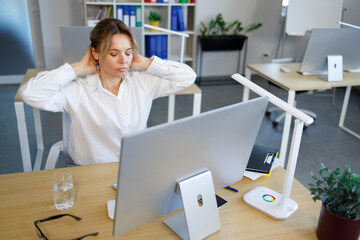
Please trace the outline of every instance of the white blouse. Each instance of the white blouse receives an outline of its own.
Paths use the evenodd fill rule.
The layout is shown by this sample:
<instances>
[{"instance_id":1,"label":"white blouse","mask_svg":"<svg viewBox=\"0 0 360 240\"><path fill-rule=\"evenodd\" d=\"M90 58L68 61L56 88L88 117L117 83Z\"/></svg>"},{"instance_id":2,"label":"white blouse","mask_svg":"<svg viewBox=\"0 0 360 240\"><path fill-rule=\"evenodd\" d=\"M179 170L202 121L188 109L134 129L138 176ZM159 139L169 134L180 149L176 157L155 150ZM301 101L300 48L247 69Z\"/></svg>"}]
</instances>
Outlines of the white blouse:
<instances>
[{"instance_id":1,"label":"white blouse","mask_svg":"<svg viewBox=\"0 0 360 240\"><path fill-rule=\"evenodd\" d=\"M19 93L24 102L36 108L54 112L65 112L69 114L71 119L69 146L69 154L77 165L81 165L112 162L119 161L120 155L121 139L123 135L139 130L145 129L151 108L153 99L175 93L191 85L196 80L196 74L189 66L177 62L162 60L157 57L152 57L153 61L147 70L143 72L129 72L120 86L117 96L102 87L98 74L89 75L77 78L73 69L68 63L56 69L39 73L20 88Z\"/></svg>"}]
</instances>

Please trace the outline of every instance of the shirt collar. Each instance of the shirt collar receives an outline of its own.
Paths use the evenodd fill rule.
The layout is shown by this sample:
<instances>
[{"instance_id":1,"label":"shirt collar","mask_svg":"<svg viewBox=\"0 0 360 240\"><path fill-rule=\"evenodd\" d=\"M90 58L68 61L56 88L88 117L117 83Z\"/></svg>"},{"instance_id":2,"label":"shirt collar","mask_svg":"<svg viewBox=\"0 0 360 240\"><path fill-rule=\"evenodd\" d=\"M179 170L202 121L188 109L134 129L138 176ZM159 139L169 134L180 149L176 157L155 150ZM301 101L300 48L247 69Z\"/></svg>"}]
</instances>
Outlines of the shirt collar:
<instances>
[{"instance_id":1,"label":"shirt collar","mask_svg":"<svg viewBox=\"0 0 360 240\"><path fill-rule=\"evenodd\" d=\"M90 91L90 92L94 92L95 91L99 88L101 84L100 79L98 74L90 74L92 75L87 75L87 84ZM122 84L127 80L129 74L128 73L125 77L125 79L123 79Z\"/></svg>"},{"instance_id":2,"label":"shirt collar","mask_svg":"<svg viewBox=\"0 0 360 240\"><path fill-rule=\"evenodd\" d=\"M90 91L93 92L99 87L100 82L99 75L97 74L92 74L87 76L87 84Z\"/></svg>"}]
</instances>

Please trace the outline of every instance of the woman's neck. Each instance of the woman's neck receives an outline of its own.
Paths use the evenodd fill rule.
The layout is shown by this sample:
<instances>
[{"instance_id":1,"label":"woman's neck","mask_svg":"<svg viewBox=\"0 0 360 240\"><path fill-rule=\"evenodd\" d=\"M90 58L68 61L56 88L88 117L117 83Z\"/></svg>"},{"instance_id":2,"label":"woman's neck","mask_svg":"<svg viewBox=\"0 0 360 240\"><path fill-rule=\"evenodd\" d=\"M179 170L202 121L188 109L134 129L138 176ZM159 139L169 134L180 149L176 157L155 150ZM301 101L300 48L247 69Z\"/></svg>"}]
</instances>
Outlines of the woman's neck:
<instances>
[{"instance_id":1,"label":"woman's neck","mask_svg":"<svg viewBox=\"0 0 360 240\"><path fill-rule=\"evenodd\" d=\"M115 95L119 94L118 93L119 88L122 82L122 78L116 79L118 78L108 78L101 76L100 75L100 80L103 88L107 89L107 90Z\"/></svg>"}]
</instances>

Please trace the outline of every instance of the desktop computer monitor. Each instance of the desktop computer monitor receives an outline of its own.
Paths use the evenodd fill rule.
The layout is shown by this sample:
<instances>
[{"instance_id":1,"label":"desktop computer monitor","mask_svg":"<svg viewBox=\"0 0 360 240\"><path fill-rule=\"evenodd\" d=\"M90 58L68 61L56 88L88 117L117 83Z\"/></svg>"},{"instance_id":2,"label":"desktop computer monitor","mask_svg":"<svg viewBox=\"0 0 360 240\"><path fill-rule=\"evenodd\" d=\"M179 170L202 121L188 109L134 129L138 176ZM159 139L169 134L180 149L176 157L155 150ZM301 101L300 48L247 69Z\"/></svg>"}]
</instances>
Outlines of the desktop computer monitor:
<instances>
[{"instance_id":1,"label":"desktop computer monitor","mask_svg":"<svg viewBox=\"0 0 360 240\"><path fill-rule=\"evenodd\" d=\"M349 71L360 71L360 49L359 45L360 41L360 29L346 28L329 28L325 29L312 29L311 32L299 72L305 75L318 75L327 74L327 55L341 55L343 58L343 69Z\"/></svg>"},{"instance_id":2,"label":"desktop computer monitor","mask_svg":"<svg viewBox=\"0 0 360 240\"><path fill-rule=\"evenodd\" d=\"M177 181L203 171L207 169L211 171L215 192L242 179L266 109L268 101L268 97L261 97L245 102L236 104L157 126L123 137L121 151L116 199L114 230L113 235L117 237L137 228L146 223L165 215L182 207L182 201L179 193L175 191L177 185Z\"/></svg>"}]
</instances>

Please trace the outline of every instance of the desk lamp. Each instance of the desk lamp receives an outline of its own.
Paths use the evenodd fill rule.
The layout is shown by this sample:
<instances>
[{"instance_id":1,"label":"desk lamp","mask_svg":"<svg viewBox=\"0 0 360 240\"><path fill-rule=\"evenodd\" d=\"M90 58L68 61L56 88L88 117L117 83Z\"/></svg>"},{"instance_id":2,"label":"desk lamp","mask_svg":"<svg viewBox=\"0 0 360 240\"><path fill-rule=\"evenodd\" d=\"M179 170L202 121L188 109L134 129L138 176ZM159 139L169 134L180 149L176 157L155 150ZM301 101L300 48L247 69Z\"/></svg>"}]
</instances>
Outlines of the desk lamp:
<instances>
[{"instance_id":1,"label":"desk lamp","mask_svg":"<svg viewBox=\"0 0 360 240\"><path fill-rule=\"evenodd\" d=\"M243 198L246 204L247 204L277 220L284 220L291 216L298 208L298 204L294 200L290 199L290 194L294 177L297 160L302 134L304 123L308 125L312 124L314 120L309 116L265 90L239 74L237 73L232 75L233 79L242 84L247 88L262 96L268 96L270 102L290 114L296 118L293 132L285 178L282 194L265 187L256 187L244 194Z\"/></svg>"}]
</instances>

